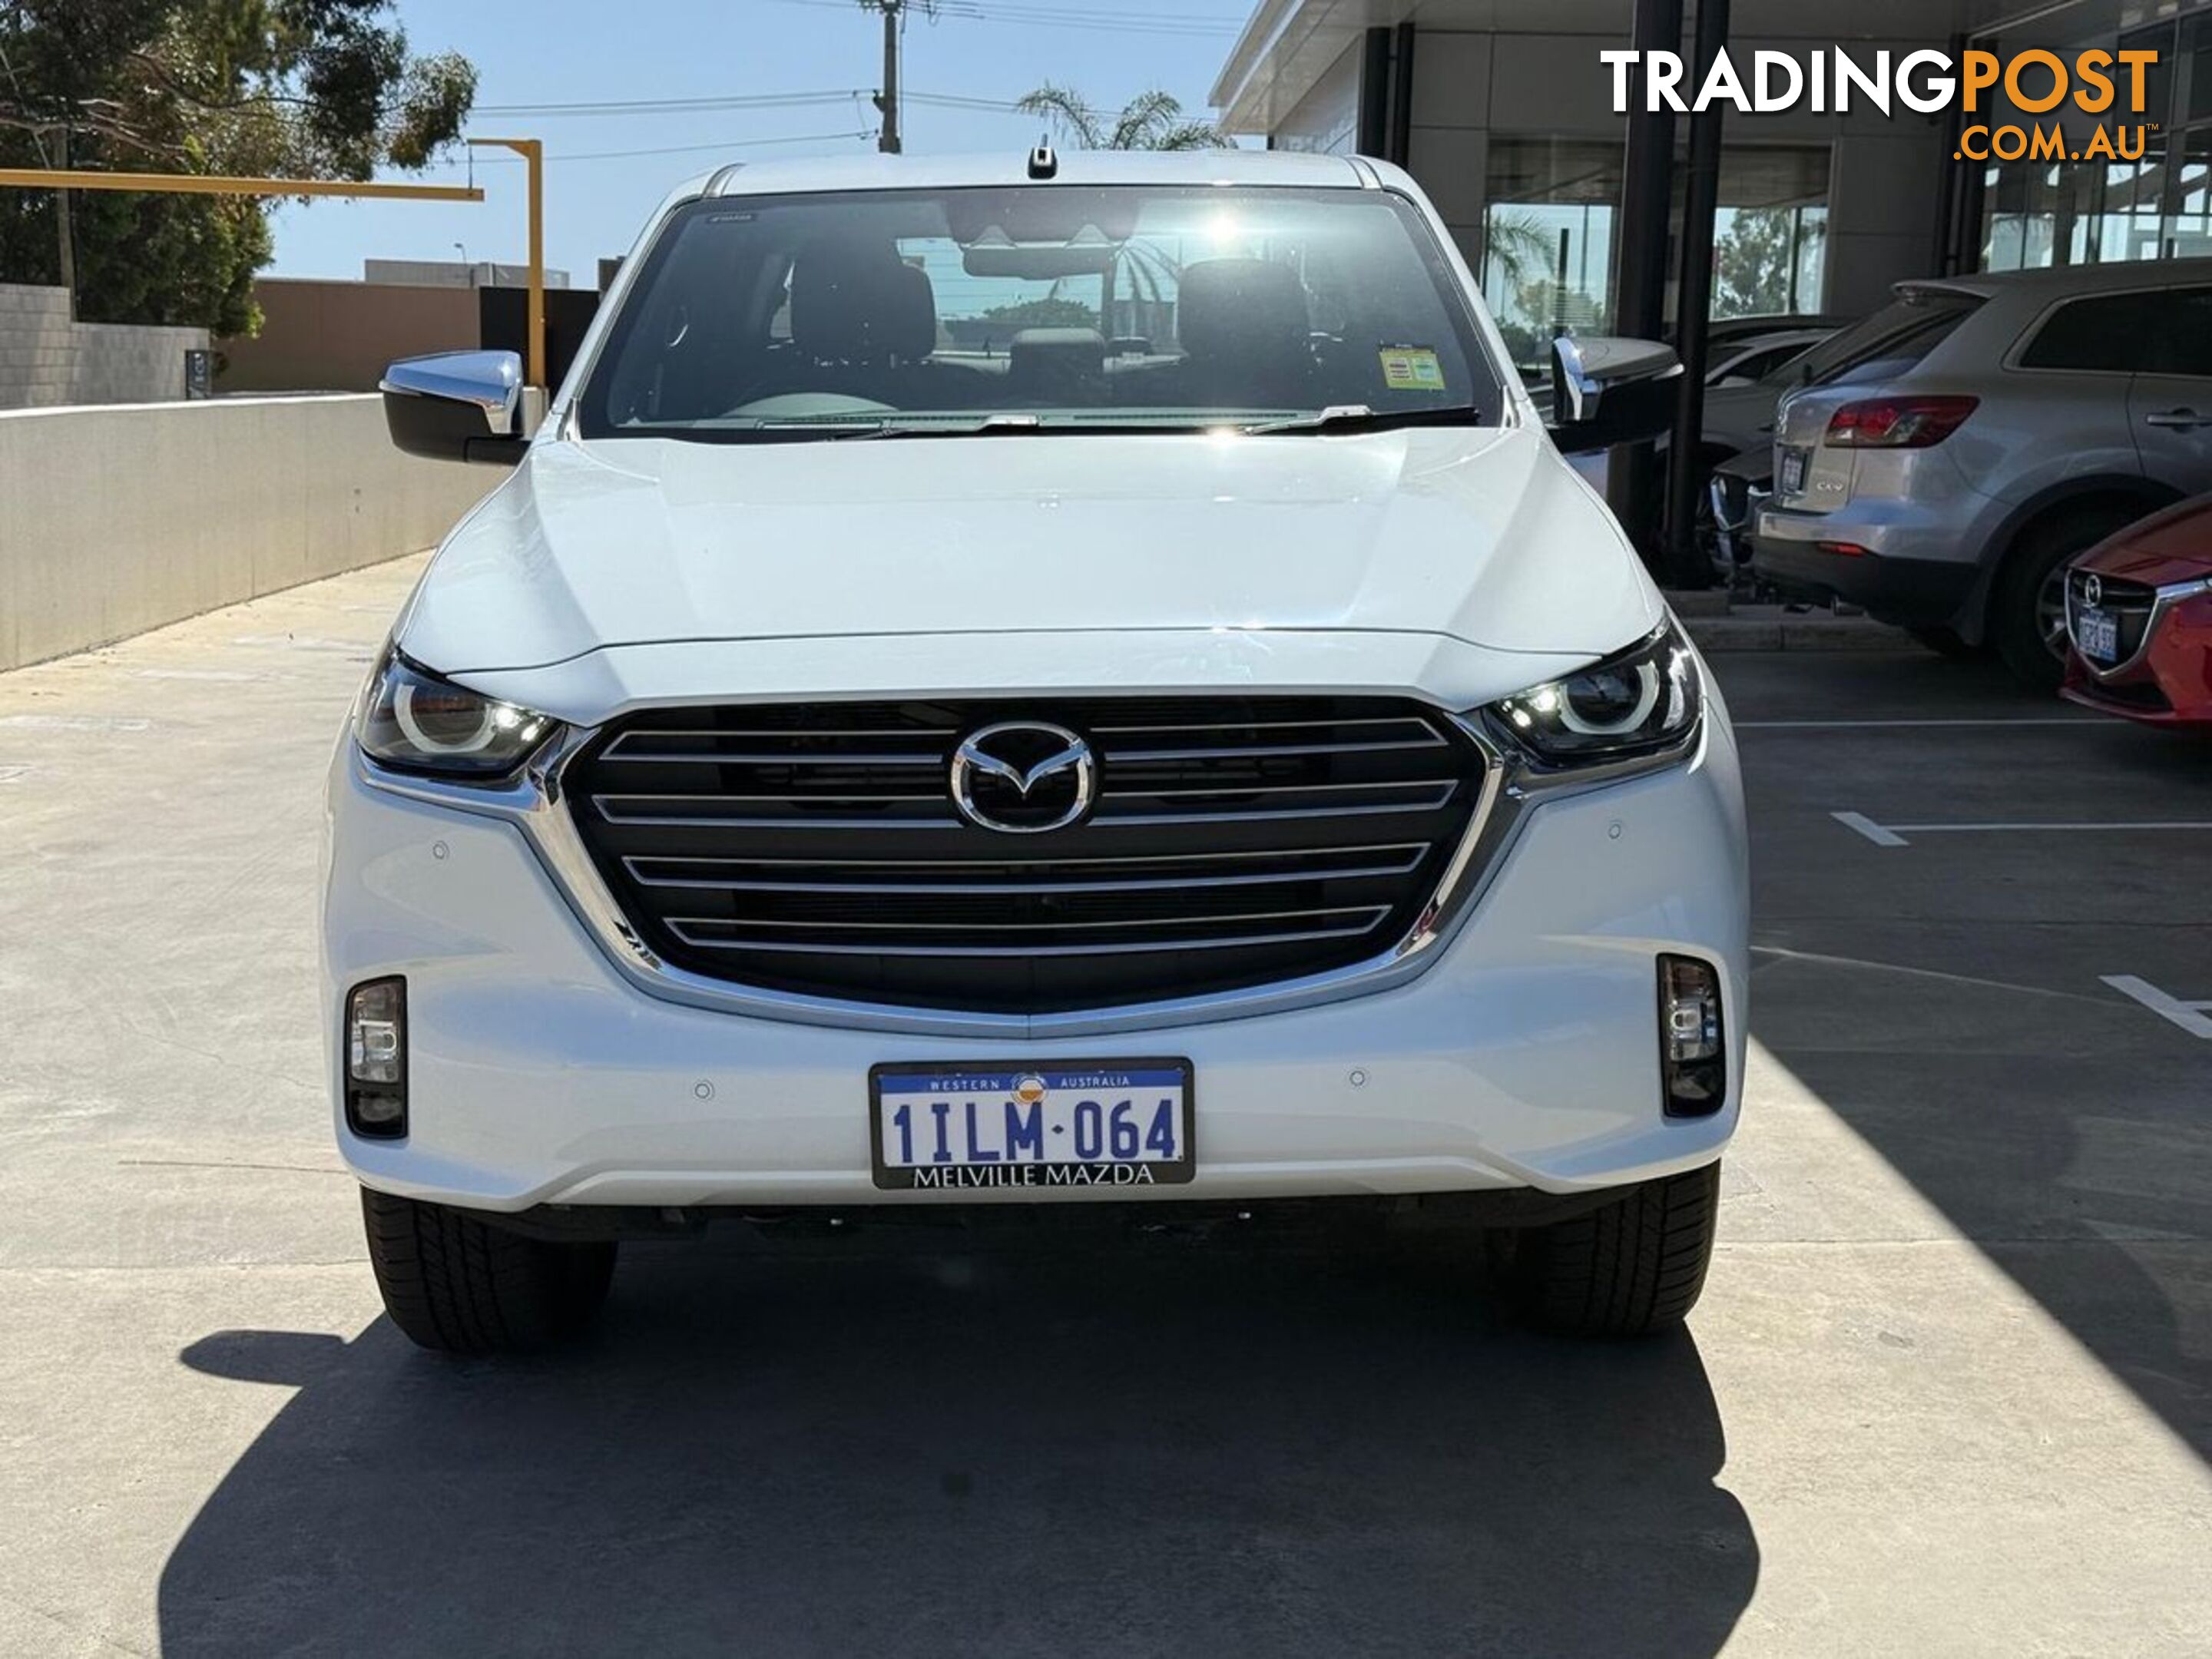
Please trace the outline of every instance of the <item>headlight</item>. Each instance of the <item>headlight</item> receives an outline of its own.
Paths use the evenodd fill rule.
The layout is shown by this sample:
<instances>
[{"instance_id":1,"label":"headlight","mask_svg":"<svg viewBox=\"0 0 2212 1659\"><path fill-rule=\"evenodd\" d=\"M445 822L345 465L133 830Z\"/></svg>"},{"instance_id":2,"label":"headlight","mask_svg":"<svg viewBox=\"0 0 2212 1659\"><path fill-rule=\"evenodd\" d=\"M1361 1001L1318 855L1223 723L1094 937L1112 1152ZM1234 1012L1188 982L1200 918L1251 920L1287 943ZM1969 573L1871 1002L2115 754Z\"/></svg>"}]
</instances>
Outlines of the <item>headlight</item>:
<instances>
[{"instance_id":1,"label":"headlight","mask_svg":"<svg viewBox=\"0 0 2212 1659\"><path fill-rule=\"evenodd\" d=\"M364 752L380 763L404 770L473 781L493 781L510 775L558 729L558 721L514 705L489 698L419 669L394 650L388 650L379 667L357 738Z\"/></svg>"},{"instance_id":2,"label":"headlight","mask_svg":"<svg viewBox=\"0 0 2212 1659\"><path fill-rule=\"evenodd\" d=\"M1686 642L1671 621L1640 643L1577 674L1539 686L1491 706L1484 714L1492 729L1530 757L1540 769L1583 769L1648 758L1669 759L1695 732L1702 708L1698 672Z\"/></svg>"}]
</instances>

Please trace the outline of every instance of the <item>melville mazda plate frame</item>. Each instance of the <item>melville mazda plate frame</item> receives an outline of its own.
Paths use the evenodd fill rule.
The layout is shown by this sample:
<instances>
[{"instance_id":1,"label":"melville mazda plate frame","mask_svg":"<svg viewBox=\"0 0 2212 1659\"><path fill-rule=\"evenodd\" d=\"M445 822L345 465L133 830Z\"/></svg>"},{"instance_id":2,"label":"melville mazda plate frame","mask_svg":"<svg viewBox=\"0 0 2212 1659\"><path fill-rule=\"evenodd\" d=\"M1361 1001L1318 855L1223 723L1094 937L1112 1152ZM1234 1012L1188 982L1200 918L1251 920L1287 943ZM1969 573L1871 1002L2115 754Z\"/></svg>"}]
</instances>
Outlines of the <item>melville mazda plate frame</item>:
<instances>
[{"instance_id":1,"label":"melville mazda plate frame","mask_svg":"<svg viewBox=\"0 0 2212 1659\"><path fill-rule=\"evenodd\" d=\"M872 1176L876 1188L885 1190L1070 1192L1091 1188L1189 1184L1195 1178L1196 1105L1194 1063L1188 1058L1150 1056L1058 1059L985 1059L955 1062L895 1061L872 1065L868 1075L868 1110ZM1181 1118L1172 1157L1150 1162L1110 1158L1015 1160L1003 1156L988 1160L951 1159L927 1166L890 1162L884 1145L884 1085L886 1079L977 1077L1000 1074L1041 1079L1120 1074L1169 1073L1181 1095ZM1103 1123L1115 1102L1100 1101ZM1136 1132L1141 1141L1149 1125L1137 1124ZM943 1179L920 1178L941 1172Z\"/></svg>"}]
</instances>

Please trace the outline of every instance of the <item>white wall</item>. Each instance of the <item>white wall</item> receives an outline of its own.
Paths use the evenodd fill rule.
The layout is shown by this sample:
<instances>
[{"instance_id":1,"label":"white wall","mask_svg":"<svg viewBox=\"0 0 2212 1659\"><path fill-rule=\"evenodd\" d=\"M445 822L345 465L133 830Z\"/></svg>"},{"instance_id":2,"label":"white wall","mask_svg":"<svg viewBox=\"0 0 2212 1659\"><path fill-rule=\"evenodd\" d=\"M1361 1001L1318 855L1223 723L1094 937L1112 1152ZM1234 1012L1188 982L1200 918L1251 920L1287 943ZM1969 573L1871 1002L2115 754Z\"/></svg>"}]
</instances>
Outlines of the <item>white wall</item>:
<instances>
[{"instance_id":1,"label":"white wall","mask_svg":"<svg viewBox=\"0 0 2212 1659\"><path fill-rule=\"evenodd\" d=\"M0 283L0 409L156 401L184 398L185 349L209 346L205 329L73 322L65 289Z\"/></svg>"},{"instance_id":2,"label":"white wall","mask_svg":"<svg viewBox=\"0 0 2212 1659\"><path fill-rule=\"evenodd\" d=\"M379 398L356 396L309 398L234 398L162 405L0 412L0 670L75 652L253 597L431 546L505 472L404 457L389 445Z\"/></svg>"}]
</instances>

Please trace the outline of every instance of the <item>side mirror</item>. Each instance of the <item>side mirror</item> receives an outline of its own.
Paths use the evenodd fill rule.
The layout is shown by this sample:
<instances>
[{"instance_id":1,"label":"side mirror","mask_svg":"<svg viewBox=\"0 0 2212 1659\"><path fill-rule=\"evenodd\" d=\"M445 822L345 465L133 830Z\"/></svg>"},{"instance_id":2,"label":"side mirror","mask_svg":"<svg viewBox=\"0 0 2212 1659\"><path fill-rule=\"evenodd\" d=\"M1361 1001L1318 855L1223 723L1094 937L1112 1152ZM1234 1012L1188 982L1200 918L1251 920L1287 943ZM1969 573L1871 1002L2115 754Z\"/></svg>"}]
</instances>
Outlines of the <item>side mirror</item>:
<instances>
[{"instance_id":1,"label":"side mirror","mask_svg":"<svg viewBox=\"0 0 2212 1659\"><path fill-rule=\"evenodd\" d=\"M1572 453L1652 438L1672 426L1683 368L1672 347L1656 342L1607 337L1577 339L1562 335L1553 342L1553 435L1560 450Z\"/></svg>"},{"instance_id":2,"label":"side mirror","mask_svg":"<svg viewBox=\"0 0 2212 1659\"><path fill-rule=\"evenodd\" d=\"M526 447L521 359L516 353L477 349L403 359L389 366L380 384L390 434L395 446L404 453L435 459L512 465L519 462Z\"/></svg>"}]
</instances>

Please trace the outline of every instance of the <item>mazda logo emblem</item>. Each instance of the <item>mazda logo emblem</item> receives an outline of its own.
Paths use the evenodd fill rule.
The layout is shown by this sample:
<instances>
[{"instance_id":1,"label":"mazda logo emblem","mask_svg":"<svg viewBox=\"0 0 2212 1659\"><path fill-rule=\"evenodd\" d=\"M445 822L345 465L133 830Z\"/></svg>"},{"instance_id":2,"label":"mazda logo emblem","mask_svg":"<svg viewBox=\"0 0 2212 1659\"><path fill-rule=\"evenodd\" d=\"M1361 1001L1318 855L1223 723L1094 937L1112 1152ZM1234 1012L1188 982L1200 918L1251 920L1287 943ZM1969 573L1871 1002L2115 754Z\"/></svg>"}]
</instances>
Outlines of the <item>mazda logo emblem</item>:
<instances>
[{"instance_id":1,"label":"mazda logo emblem","mask_svg":"<svg viewBox=\"0 0 2212 1659\"><path fill-rule=\"evenodd\" d=\"M1069 827L1087 815L1097 796L1097 760L1088 741L1066 727L1042 721L1007 721L976 730L959 744L951 760L949 783L953 805L967 821L983 829L1007 834L1037 834Z\"/></svg>"},{"instance_id":2,"label":"mazda logo emblem","mask_svg":"<svg viewBox=\"0 0 2212 1659\"><path fill-rule=\"evenodd\" d=\"M2093 573L2087 575L2083 588L2083 597L2086 604L2091 606L2097 606L2101 604L2102 597L2101 579L2097 574Z\"/></svg>"}]
</instances>

